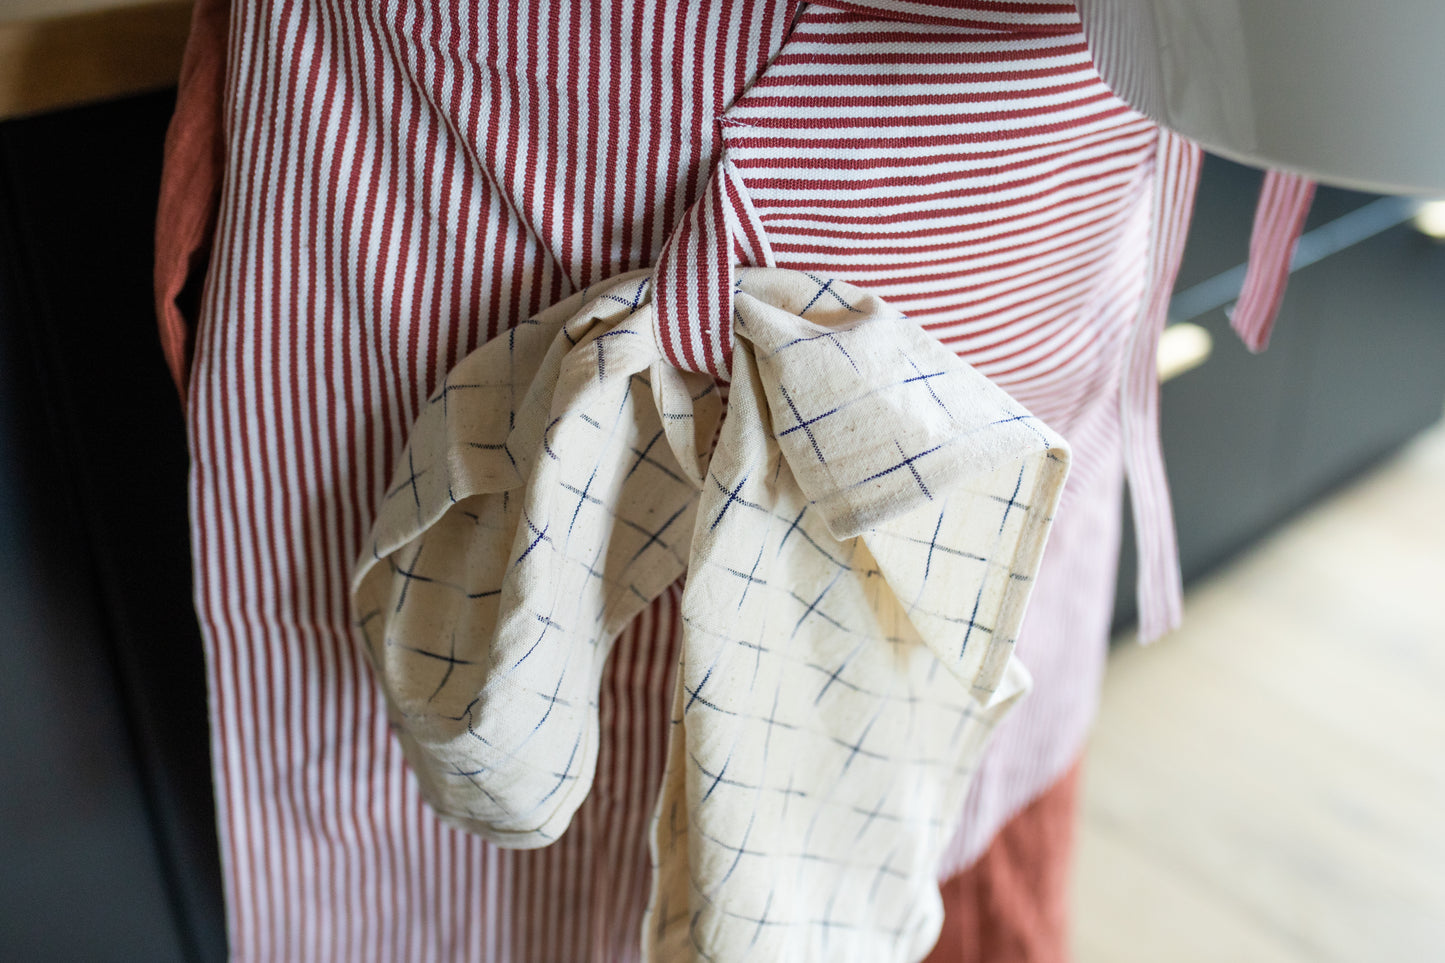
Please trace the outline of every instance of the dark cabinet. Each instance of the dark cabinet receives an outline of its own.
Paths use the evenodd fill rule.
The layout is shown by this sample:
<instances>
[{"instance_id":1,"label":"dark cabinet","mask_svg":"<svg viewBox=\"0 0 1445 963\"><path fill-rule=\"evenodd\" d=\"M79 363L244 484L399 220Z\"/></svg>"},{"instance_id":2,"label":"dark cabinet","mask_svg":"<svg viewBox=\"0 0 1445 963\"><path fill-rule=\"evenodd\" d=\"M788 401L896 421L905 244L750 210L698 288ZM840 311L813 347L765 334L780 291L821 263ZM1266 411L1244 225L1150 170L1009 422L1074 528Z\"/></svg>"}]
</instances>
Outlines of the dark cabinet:
<instances>
[{"instance_id":1,"label":"dark cabinet","mask_svg":"<svg viewBox=\"0 0 1445 963\"><path fill-rule=\"evenodd\" d=\"M1212 334L1214 349L1208 361L1162 386L1161 429L1185 580L1200 576L1324 494L1377 462L1445 414L1445 245L1415 230L1406 214L1412 203L1321 187L1304 232L1333 252L1293 274L1268 351L1251 356L1229 328L1224 305L1188 319ZM1260 172L1209 156L1206 163L1191 233L1176 290L1182 293L1242 263L1246 258L1254 203L1262 176ZM1115 617L1116 628L1126 627L1135 617L1132 531L1126 531ZM1351 244L1352 236L1377 231Z\"/></svg>"},{"instance_id":2,"label":"dark cabinet","mask_svg":"<svg viewBox=\"0 0 1445 963\"><path fill-rule=\"evenodd\" d=\"M190 597L185 441L179 407L159 353L150 295L152 233L162 142L173 98L160 94L0 124L0 613L0 958L32 962L223 960L225 943L209 766L203 655Z\"/></svg>"}]
</instances>

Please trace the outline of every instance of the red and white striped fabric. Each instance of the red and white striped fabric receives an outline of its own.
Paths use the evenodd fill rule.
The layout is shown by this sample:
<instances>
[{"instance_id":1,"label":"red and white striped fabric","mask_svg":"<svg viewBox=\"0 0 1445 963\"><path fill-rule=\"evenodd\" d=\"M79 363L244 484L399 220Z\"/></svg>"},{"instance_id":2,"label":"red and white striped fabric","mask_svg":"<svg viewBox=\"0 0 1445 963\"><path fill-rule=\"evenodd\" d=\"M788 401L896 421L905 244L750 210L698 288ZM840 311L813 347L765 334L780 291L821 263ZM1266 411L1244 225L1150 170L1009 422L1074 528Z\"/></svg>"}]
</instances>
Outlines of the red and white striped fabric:
<instances>
[{"instance_id":1,"label":"red and white striped fabric","mask_svg":"<svg viewBox=\"0 0 1445 963\"><path fill-rule=\"evenodd\" d=\"M423 805L390 733L347 606L346 579L419 407L459 357L581 286L648 264L675 278L676 306L701 293L711 306L694 317L676 308L668 352L692 368L726 375L728 274L734 260L842 277L902 307L1071 442L1075 463L1018 651L1035 675L1035 694L1004 726L974 786L950 864L958 869L1076 757L1091 713L1106 639L1122 465L1157 484L1135 500L1156 573L1150 612L1170 598L1168 509L1157 464L1151 348L1186 227L1198 153L1127 108L1097 78L1071 4L1016 0L799 4L791 0L542 1L492 8L459 2L236 0L228 50L225 180L189 390L197 599L208 646L215 767L232 952L235 960L635 960L648 889L646 829L664 763L678 597L673 588L622 634L603 682L601 747L594 791L561 841L540 851L505 851L442 825Z\"/></svg>"},{"instance_id":2,"label":"red and white striped fabric","mask_svg":"<svg viewBox=\"0 0 1445 963\"><path fill-rule=\"evenodd\" d=\"M1232 327L1252 352L1263 351L1267 346L1273 323L1285 291L1295 250L1313 199L1316 185L1313 181L1299 175L1280 171L1269 171L1265 176L1256 210L1251 240L1249 261L1240 296L1231 312Z\"/></svg>"}]
</instances>

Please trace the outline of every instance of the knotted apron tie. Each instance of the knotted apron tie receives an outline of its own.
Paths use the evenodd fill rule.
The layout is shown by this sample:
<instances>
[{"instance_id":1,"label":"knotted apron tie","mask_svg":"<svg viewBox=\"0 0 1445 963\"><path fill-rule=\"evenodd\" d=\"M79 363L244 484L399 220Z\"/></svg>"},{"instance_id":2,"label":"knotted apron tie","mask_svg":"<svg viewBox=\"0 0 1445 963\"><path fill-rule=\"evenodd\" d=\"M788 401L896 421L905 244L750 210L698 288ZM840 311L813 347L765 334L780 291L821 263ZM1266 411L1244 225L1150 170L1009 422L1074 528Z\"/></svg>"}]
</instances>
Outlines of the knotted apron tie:
<instances>
[{"instance_id":1,"label":"knotted apron tie","mask_svg":"<svg viewBox=\"0 0 1445 963\"><path fill-rule=\"evenodd\" d=\"M775 260L765 232L749 199L736 167L724 153L704 191L666 242L653 275L653 293L660 349L668 361L679 370L707 373L722 381L730 380L734 279L735 266L773 267Z\"/></svg>"}]
</instances>

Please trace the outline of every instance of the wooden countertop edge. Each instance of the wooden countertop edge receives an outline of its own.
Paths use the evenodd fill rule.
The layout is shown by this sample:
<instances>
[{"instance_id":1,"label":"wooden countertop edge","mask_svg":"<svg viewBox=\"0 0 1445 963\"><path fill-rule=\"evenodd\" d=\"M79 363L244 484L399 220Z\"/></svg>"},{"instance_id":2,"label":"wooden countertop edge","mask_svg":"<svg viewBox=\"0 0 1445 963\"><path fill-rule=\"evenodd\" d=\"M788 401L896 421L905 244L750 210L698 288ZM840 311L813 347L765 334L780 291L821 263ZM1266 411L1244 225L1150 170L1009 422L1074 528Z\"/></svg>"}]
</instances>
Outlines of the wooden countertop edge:
<instances>
[{"instance_id":1,"label":"wooden countertop edge","mask_svg":"<svg viewBox=\"0 0 1445 963\"><path fill-rule=\"evenodd\" d=\"M153 0L144 3L67 15L0 22L0 121L170 87L176 83L190 22L191 0Z\"/></svg>"}]
</instances>

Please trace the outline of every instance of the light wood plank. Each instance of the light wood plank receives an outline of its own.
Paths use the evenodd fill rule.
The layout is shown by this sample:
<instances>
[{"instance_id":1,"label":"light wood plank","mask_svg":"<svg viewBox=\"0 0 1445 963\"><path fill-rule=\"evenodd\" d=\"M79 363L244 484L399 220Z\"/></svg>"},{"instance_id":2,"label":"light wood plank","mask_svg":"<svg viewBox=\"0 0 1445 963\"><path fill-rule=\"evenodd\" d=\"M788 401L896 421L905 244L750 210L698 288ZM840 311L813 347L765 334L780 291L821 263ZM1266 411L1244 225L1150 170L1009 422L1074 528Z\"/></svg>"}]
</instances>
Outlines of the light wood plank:
<instances>
[{"instance_id":1,"label":"light wood plank","mask_svg":"<svg viewBox=\"0 0 1445 963\"><path fill-rule=\"evenodd\" d=\"M1080 963L1153 959L1364 961L1445 959L1445 509L1445 428L1437 428L1381 470L1319 506L1189 593L1184 629L1146 650L1127 644L1113 656L1088 760L1076 894L1076 946Z\"/></svg>"}]
</instances>

